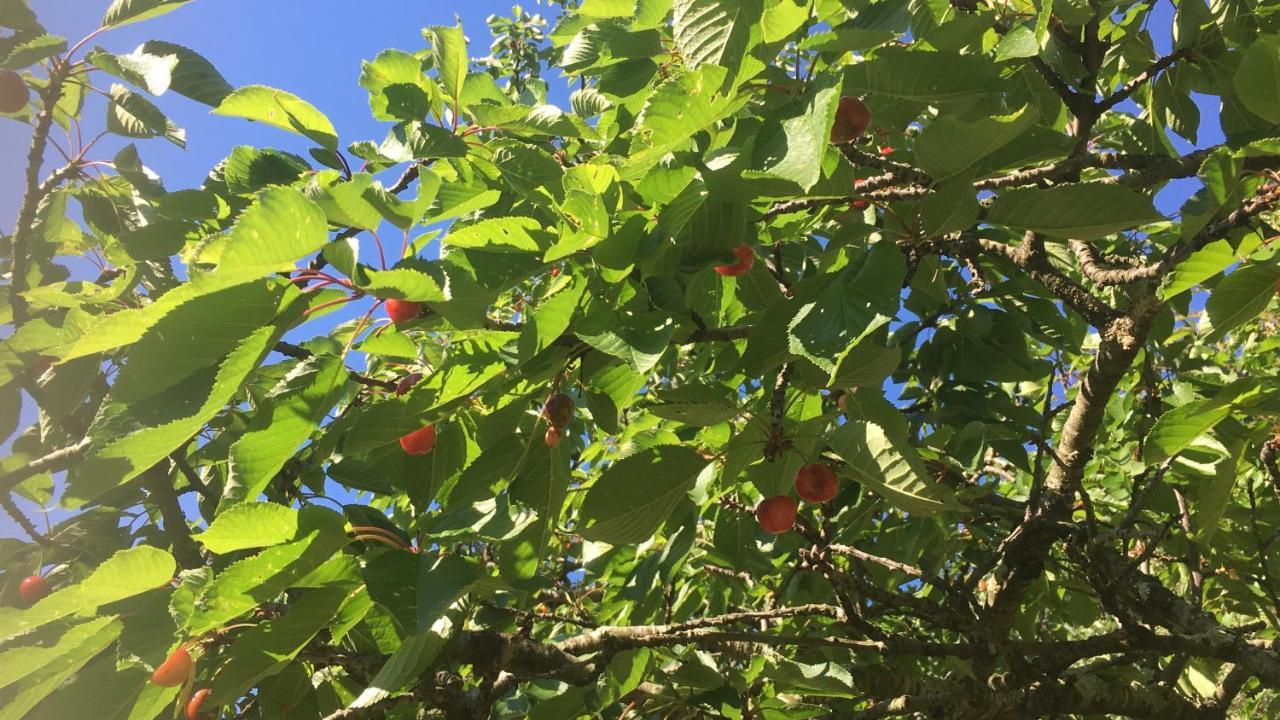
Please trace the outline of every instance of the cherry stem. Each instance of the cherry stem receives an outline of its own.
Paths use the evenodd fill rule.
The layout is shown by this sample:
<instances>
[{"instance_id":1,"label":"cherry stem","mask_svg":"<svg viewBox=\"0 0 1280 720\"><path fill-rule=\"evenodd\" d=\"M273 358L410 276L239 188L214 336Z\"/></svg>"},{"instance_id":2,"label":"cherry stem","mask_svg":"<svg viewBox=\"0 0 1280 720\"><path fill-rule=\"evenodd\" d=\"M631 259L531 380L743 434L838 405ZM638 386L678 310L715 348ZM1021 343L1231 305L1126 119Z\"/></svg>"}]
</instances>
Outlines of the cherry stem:
<instances>
[{"instance_id":1,"label":"cherry stem","mask_svg":"<svg viewBox=\"0 0 1280 720\"><path fill-rule=\"evenodd\" d=\"M391 531L380 527L374 526L358 525L360 526L352 526L352 533L365 534L376 533L384 535L395 542L399 545L407 548L408 544L403 541L398 535Z\"/></svg>"},{"instance_id":2,"label":"cherry stem","mask_svg":"<svg viewBox=\"0 0 1280 720\"><path fill-rule=\"evenodd\" d=\"M387 267L385 257L383 245L375 229L370 228L368 231L373 238L377 249L381 268L382 270L386 270Z\"/></svg>"},{"instance_id":3,"label":"cherry stem","mask_svg":"<svg viewBox=\"0 0 1280 720\"><path fill-rule=\"evenodd\" d=\"M326 308L350 302L358 299L359 295L353 295L325 302L313 307L307 309L304 313L304 315L308 315Z\"/></svg>"},{"instance_id":4,"label":"cherry stem","mask_svg":"<svg viewBox=\"0 0 1280 720\"><path fill-rule=\"evenodd\" d=\"M396 543L381 535L371 534L358 534L351 538L355 541L377 542L396 549L407 550L408 548L400 543Z\"/></svg>"}]
</instances>

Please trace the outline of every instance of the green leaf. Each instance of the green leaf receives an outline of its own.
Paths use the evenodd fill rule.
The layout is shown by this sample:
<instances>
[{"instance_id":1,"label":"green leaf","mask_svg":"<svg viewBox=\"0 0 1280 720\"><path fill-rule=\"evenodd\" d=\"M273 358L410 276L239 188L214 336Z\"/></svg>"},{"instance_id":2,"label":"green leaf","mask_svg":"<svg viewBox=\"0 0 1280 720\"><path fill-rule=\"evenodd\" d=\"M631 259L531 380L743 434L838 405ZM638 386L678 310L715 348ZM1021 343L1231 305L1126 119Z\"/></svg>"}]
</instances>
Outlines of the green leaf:
<instances>
[{"instance_id":1,"label":"green leaf","mask_svg":"<svg viewBox=\"0 0 1280 720\"><path fill-rule=\"evenodd\" d=\"M765 127L757 141L755 153L755 166L772 175L792 180L808 192L821 178L822 164L829 142L830 127L839 101L839 90L837 77L828 74L821 76L808 86L804 97L793 106L793 112L779 124Z\"/></svg>"},{"instance_id":2,"label":"green leaf","mask_svg":"<svg viewBox=\"0 0 1280 720\"><path fill-rule=\"evenodd\" d=\"M305 590L297 599L290 601L284 615L242 632L227 651L230 662L221 663L213 677L208 705L230 705L264 679L279 672L323 629L333 620L339 609L353 594L350 586L338 585Z\"/></svg>"},{"instance_id":3,"label":"green leaf","mask_svg":"<svg viewBox=\"0 0 1280 720\"><path fill-rule=\"evenodd\" d=\"M116 617L106 616L71 625L55 644L48 646L39 645L16 647L0 653L0 688L5 688L61 660L110 626L114 626L117 635L121 625Z\"/></svg>"},{"instance_id":4,"label":"green leaf","mask_svg":"<svg viewBox=\"0 0 1280 720\"><path fill-rule=\"evenodd\" d=\"M182 46L164 41L151 40L144 43L135 50L133 54L164 58L173 61L168 89L196 101L215 108L233 91L232 87L208 60L194 51Z\"/></svg>"},{"instance_id":5,"label":"green leaf","mask_svg":"<svg viewBox=\"0 0 1280 720\"><path fill-rule=\"evenodd\" d=\"M314 174L304 190L304 194L324 211L328 221L335 225L375 230L382 222L382 216L377 207L368 200L367 194L373 183L373 177L367 173L358 173L346 180L335 170L325 170Z\"/></svg>"},{"instance_id":6,"label":"green leaf","mask_svg":"<svg viewBox=\"0 0 1280 720\"><path fill-rule=\"evenodd\" d=\"M46 34L41 34L18 45L0 62L0 68L17 70L33 65L40 61L57 54L65 52L67 48L67 42L65 38L58 36Z\"/></svg>"},{"instance_id":7,"label":"green leaf","mask_svg":"<svg viewBox=\"0 0 1280 720\"><path fill-rule=\"evenodd\" d=\"M638 130L643 142L634 143L623 172L624 180L638 180L671 151L688 143L692 137L714 123L736 111L746 103L746 94L739 96L719 93L726 74L725 69L712 65L706 65L663 83L646 102L641 112Z\"/></svg>"},{"instance_id":8,"label":"green leaf","mask_svg":"<svg viewBox=\"0 0 1280 720\"><path fill-rule=\"evenodd\" d=\"M114 0L104 16L101 24L103 28L119 26L155 17L169 12L187 3L190 0Z\"/></svg>"},{"instance_id":9,"label":"green leaf","mask_svg":"<svg viewBox=\"0 0 1280 720\"><path fill-rule=\"evenodd\" d=\"M446 96L452 100L455 114L461 113L463 90L468 73L469 63L466 38L461 23L453 27L433 26L423 30L423 34L431 46L432 57L438 74L438 79Z\"/></svg>"},{"instance_id":10,"label":"green leaf","mask_svg":"<svg viewBox=\"0 0 1280 720\"><path fill-rule=\"evenodd\" d=\"M173 56L159 56L141 52L140 48L132 53L125 55L118 55L99 50L90 53L86 58L91 64L107 73L140 87L154 95L160 95L169 89L172 79L172 74L179 61Z\"/></svg>"},{"instance_id":11,"label":"green leaf","mask_svg":"<svg viewBox=\"0 0 1280 720\"><path fill-rule=\"evenodd\" d=\"M649 539L688 492L707 463L695 450L684 446L661 445L616 461L604 471L587 492L579 511L580 532L585 539L613 544L634 544Z\"/></svg>"},{"instance_id":12,"label":"green leaf","mask_svg":"<svg viewBox=\"0 0 1280 720\"><path fill-rule=\"evenodd\" d=\"M423 120L431 108L431 88L423 69L423 61L411 54L397 50L384 50L378 54L372 62L362 62L360 85L369 92L369 104L375 119L384 121Z\"/></svg>"},{"instance_id":13,"label":"green leaf","mask_svg":"<svg viewBox=\"0 0 1280 720\"><path fill-rule=\"evenodd\" d=\"M575 275L570 275L546 297L542 298L524 325L518 347L521 361L526 362L552 345L569 327L587 288L586 280Z\"/></svg>"},{"instance_id":14,"label":"green leaf","mask_svg":"<svg viewBox=\"0 0 1280 720\"><path fill-rule=\"evenodd\" d=\"M1280 264L1272 263L1253 262L1244 265L1229 274L1214 288L1205 304L1205 310L1212 328L1208 341L1212 342L1221 338L1234 329L1258 316L1271 302L1280 287Z\"/></svg>"},{"instance_id":15,"label":"green leaf","mask_svg":"<svg viewBox=\"0 0 1280 720\"><path fill-rule=\"evenodd\" d=\"M187 623L187 634L199 635L218 628L261 604L274 598L330 559L347 541L341 517L330 511L312 507L312 516L325 515L320 521L324 524L298 540L266 549L259 554L232 564L221 572L205 586Z\"/></svg>"},{"instance_id":16,"label":"green leaf","mask_svg":"<svg viewBox=\"0 0 1280 720\"><path fill-rule=\"evenodd\" d=\"M157 548L143 545L134 548L117 552L95 569L83 582L59 589L27 609L0 608L0 641L6 641L46 624L105 605L146 592L169 582L174 574L177 565L169 554Z\"/></svg>"},{"instance_id":17,"label":"green leaf","mask_svg":"<svg viewBox=\"0 0 1280 720\"><path fill-rule=\"evenodd\" d=\"M1249 111L1274 124L1280 122L1280 35L1261 35L1246 49L1238 67L1232 75L1237 96Z\"/></svg>"},{"instance_id":18,"label":"green leaf","mask_svg":"<svg viewBox=\"0 0 1280 720\"><path fill-rule=\"evenodd\" d=\"M1236 402L1248 396L1258 388L1257 382L1253 380L1239 380L1225 387L1211 398L1191 401L1169 411L1159 418L1148 434L1144 449L1143 460L1149 465L1159 464L1187 448L1196 440L1230 415Z\"/></svg>"},{"instance_id":19,"label":"green leaf","mask_svg":"<svg viewBox=\"0 0 1280 720\"><path fill-rule=\"evenodd\" d=\"M327 225L323 211L295 188L271 187L258 194L250 207L243 211L229 233L208 242L201 248L197 262L217 265L209 277L210 285L224 284L229 285L252 280L271 273L293 271L296 260L318 251L328 243Z\"/></svg>"},{"instance_id":20,"label":"green leaf","mask_svg":"<svg viewBox=\"0 0 1280 720\"><path fill-rule=\"evenodd\" d=\"M676 46L690 67L711 64L736 70L750 47L753 25L760 20L763 9L761 0L674 0L672 8L672 34Z\"/></svg>"},{"instance_id":21,"label":"green leaf","mask_svg":"<svg viewBox=\"0 0 1280 720\"><path fill-rule=\"evenodd\" d=\"M111 400L127 404L135 403L170 389L197 372L216 364L251 334L272 321L278 313L285 289L279 284L247 283L197 297L176 307L159 318L128 351L125 364L117 374L111 389Z\"/></svg>"},{"instance_id":22,"label":"green leaf","mask_svg":"<svg viewBox=\"0 0 1280 720\"><path fill-rule=\"evenodd\" d=\"M934 237L971 228L978 219L980 212L980 205L972 186L971 177L966 174L946 181L929 193L920 204L921 235L925 237Z\"/></svg>"},{"instance_id":23,"label":"green leaf","mask_svg":"<svg viewBox=\"0 0 1280 720\"><path fill-rule=\"evenodd\" d=\"M223 409L249 375L270 351L277 338L277 328L267 325L247 337L220 365L205 400L193 414L159 425L146 427L109 443L69 473L67 491L63 502L72 507L78 507L147 470L187 442L218 412Z\"/></svg>"},{"instance_id":24,"label":"green leaf","mask_svg":"<svg viewBox=\"0 0 1280 720\"><path fill-rule=\"evenodd\" d=\"M437 273L427 273L411 265L387 270L361 269L357 285L365 291L379 298L391 298L424 302L447 302L452 297L446 279L439 278Z\"/></svg>"},{"instance_id":25,"label":"green leaf","mask_svg":"<svg viewBox=\"0 0 1280 720\"><path fill-rule=\"evenodd\" d=\"M1036 123L1037 117L1026 106L1012 114L979 119L973 122L963 122L950 115L941 115L927 125L916 141L914 148L916 163L936 180L943 180L966 171L979 161L1011 142Z\"/></svg>"},{"instance_id":26,"label":"green leaf","mask_svg":"<svg viewBox=\"0 0 1280 720\"><path fill-rule=\"evenodd\" d=\"M1092 240L1164 219L1153 206L1150 198L1124 186L1087 183L1055 186L1045 189L1017 189L1004 192L997 199L986 216L989 222L1023 230L1031 230L1056 238Z\"/></svg>"},{"instance_id":27,"label":"green leaf","mask_svg":"<svg viewBox=\"0 0 1280 720\"><path fill-rule=\"evenodd\" d=\"M347 379L347 370L341 357L327 354L317 354L297 364L260 405L244 434L230 447L228 475L220 507L225 508L257 497L311 435L335 403Z\"/></svg>"},{"instance_id":28,"label":"green leaf","mask_svg":"<svg viewBox=\"0 0 1280 720\"><path fill-rule=\"evenodd\" d=\"M113 619L96 627L94 633L74 638L77 642L65 648L58 658L37 671L18 687L15 694L0 712L0 720L20 720L28 716L27 712L55 692L87 663L115 642L121 631L121 624ZM88 623L92 628L96 623ZM56 648L63 645L61 641Z\"/></svg>"},{"instance_id":29,"label":"green leaf","mask_svg":"<svg viewBox=\"0 0 1280 720\"><path fill-rule=\"evenodd\" d=\"M216 554L224 554L240 550L278 545L290 541L296 536L298 528L298 512L290 507L268 502L256 502L236 505L219 512L206 531L192 535L194 539Z\"/></svg>"},{"instance_id":30,"label":"green leaf","mask_svg":"<svg viewBox=\"0 0 1280 720\"><path fill-rule=\"evenodd\" d=\"M110 90L110 99L108 103L106 127L109 131L122 136L138 138L163 137L179 147L185 147L185 131L174 124L150 101L118 84L113 84Z\"/></svg>"},{"instance_id":31,"label":"green leaf","mask_svg":"<svg viewBox=\"0 0 1280 720\"><path fill-rule=\"evenodd\" d=\"M223 99L213 112L217 115L242 118L263 123L307 137L330 150L337 151L337 133L329 119L315 107L293 94L265 86L253 85L237 89Z\"/></svg>"},{"instance_id":32,"label":"green leaf","mask_svg":"<svg viewBox=\"0 0 1280 720\"><path fill-rule=\"evenodd\" d=\"M587 0L577 9L577 13L585 17L599 17L603 18L626 17L633 15L635 11L636 0Z\"/></svg>"},{"instance_id":33,"label":"green leaf","mask_svg":"<svg viewBox=\"0 0 1280 720\"><path fill-rule=\"evenodd\" d=\"M1218 240L1208 244L1177 265L1176 269L1166 279L1160 289L1162 299L1168 300L1220 274L1228 268L1239 262L1242 256L1248 256L1242 243L1241 253L1226 240Z\"/></svg>"},{"instance_id":34,"label":"green leaf","mask_svg":"<svg viewBox=\"0 0 1280 720\"><path fill-rule=\"evenodd\" d=\"M469 248L493 252L539 252L545 243L539 241L538 237L545 237L541 229L542 225L535 219L523 217L504 217L484 220L471 224L453 227L443 240L444 245L461 248Z\"/></svg>"},{"instance_id":35,"label":"green leaf","mask_svg":"<svg viewBox=\"0 0 1280 720\"><path fill-rule=\"evenodd\" d=\"M955 498L949 487L931 478L917 452L901 440L891 439L880 425L870 422L851 422L840 426L827 437L831 447L846 462L841 471L880 494L891 504L906 512L921 515L930 515L941 511L966 509Z\"/></svg>"},{"instance_id":36,"label":"green leaf","mask_svg":"<svg viewBox=\"0 0 1280 720\"><path fill-rule=\"evenodd\" d=\"M901 360L901 348L896 346L885 347L871 338L867 338L850 346L836 359L835 366L828 379L828 387L837 388L872 387L880 387L884 381L898 366Z\"/></svg>"},{"instance_id":37,"label":"green leaf","mask_svg":"<svg viewBox=\"0 0 1280 720\"><path fill-rule=\"evenodd\" d=\"M975 96L1001 91L1002 85L995 65L982 55L915 51L896 48L885 48L877 53L874 60L849 66L845 72L844 95L855 95L873 93L887 97L931 103L965 100Z\"/></svg>"},{"instance_id":38,"label":"green leaf","mask_svg":"<svg viewBox=\"0 0 1280 720\"><path fill-rule=\"evenodd\" d=\"M1040 44L1036 37L1035 31L1025 25L1017 25L1007 33L996 46L996 62L1001 62L1012 59L1035 57L1040 53Z\"/></svg>"},{"instance_id":39,"label":"green leaf","mask_svg":"<svg viewBox=\"0 0 1280 720\"><path fill-rule=\"evenodd\" d=\"M640 314L616 314L597 304L582 320L577 331L578 337L596 349L624 360L638 373L646 373L653 369L666 351L675 331L675 326L670 316L662 312L655 312Z\"/></svg>"},{"instance_id":40,"label":"green leaf","mask_svg":"<svg viewBox=\"0 0 1280 720\"><path fill-rule=\"evenodd\" d=\"M1225 512L1230 504L1232 493L1239 475L1238 460L1242 454L1243 444L1241 446L1231 449L1226 457L1213 464L1213 472L1212 477L1204 479L1193 487L1194 498L1192 508L1192 526L1195 534L1194 538L1197 543L1209 542L1217 532Z\"/></svg>"},{"instance_id":41,"label":"green leaf","mask_svg":"<svg viewBox=\"0 0 1280 720\"><path fill-rule=\"evenodd\" d=\"M465 157L468 152L468 146L463 138L442 127L424 122L412 121L398 124L389 133L377 150L382 156L397 162L407 162L432 158L455 157Z\"/></svg>"}]
</instances>

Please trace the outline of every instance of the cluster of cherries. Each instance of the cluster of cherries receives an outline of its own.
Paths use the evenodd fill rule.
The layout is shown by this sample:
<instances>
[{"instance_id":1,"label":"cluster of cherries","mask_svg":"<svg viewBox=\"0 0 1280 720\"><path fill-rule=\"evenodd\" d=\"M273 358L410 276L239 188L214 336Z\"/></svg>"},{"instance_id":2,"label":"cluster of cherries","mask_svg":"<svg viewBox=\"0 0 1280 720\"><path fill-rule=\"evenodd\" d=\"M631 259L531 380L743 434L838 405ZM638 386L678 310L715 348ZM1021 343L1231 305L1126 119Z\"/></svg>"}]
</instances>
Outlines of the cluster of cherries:
<instances>
[{"instance_id":1,"label":"cluster of cherries","mask_svg":"<svg viewBox=\"0 0 1280 720\"><path fill-rule=\"evenodd\" d=\"M829 466L819 463L809 463L802 466L795 476L794 487L797 495L807 502L818 504L827 502L834 498L839 490L839 482L835 471ZM779 534L789 531L794 527L798 512L798 501L787 493L763 499L757 504L754 513L762 529L771 534Z\"/></svg>"},{"instance_id":2,"label":"cluster of cherries","mask_svg":"<svg viewBox=\"0 0 1280 720\"><path fill-rule=\"evenodd\" d=\"M194 676L195 662L187 646L180 646L169 655L164 662L157 666L150 679L151 684L161 687L177 687L186 684ZM185 705L185 717L189 720L207 720L209 715L202 713L202 707L211 692L207 687L193 692Z\"/></svg>"}]
</instances>

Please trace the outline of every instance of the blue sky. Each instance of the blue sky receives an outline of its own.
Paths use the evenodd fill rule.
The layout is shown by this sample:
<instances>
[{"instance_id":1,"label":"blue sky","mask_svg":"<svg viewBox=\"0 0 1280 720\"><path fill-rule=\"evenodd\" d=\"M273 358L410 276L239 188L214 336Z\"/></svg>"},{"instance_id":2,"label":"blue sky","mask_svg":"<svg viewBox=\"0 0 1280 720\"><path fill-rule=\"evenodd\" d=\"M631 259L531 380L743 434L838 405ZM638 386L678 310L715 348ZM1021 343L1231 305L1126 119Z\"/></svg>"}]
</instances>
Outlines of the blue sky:
<instances>
[{"instance_id":1,"label":"blue sky","mask_svg":"<svg viewBox=\"0 0 1280 720\"><path fill-rule=\"evenodd\" d=\"M366 91L358 85L361 62L389 47L412 51L425 47L420 28L462 20L470 38L472 57L486 56L490 37L484 19L492 14L510 15L513 4L507 0L470 0L460 3L437 0L367 0L356 4L334 0L197 0L165 16L121 28L99 37L95 43L115 52L128 52L146 40L159 39L190 47L208 58L234 86L261 84L287 90L313 103L333 121L343 145L362 139L382 140L389 125L370 118ZM187 132L187 148L180 149L162 140L135 141L145 164L158 172L170 190L199 185L209 170L238 144L275 147L306 155L309 141L270 127L210 114L207 107L171 93L159 98L159 106ZM17 213L23 170L18 160L26 154L28 126L0 118L0 157L10 161L0 163L0 224L10 229ZM74 42L98 26L106 0L34 0L30 3L48 30ZM1148 22L1159 53L1169 52L1172 9L1160 2ZM1201 103L1200 146L1221 143L1216 97ZM1160 211L1173 214L1197 184L1193 179L1174 183L1157 197ZM92 99L84 115L88 129L101 127L105 108L99 98ZM95 159L110 159L128 140L107 137L95 149ZM553 101L565 106L568 97L562 81L551 79ZM368 302L362 302L331 317L336 322L363 313ZM0 536L21 536L8 518L0 518ZM523 6L530 13L554 14L554 10L533 0ZM305 337L322 331L318 324L305 328ZM391 246L398 247L398 236L383 235ZM1183 152L1192 148L1177 138L1174 143ZM98 84L106 88L111 81L99 75Z\"/></svg>"},{"instance_id":2,"label":"blue sky","mask_svg":"<svg viewBox=\"0 0 1280 720\"><path fill-rule=\"evenodd\" d=\"M196 0L164 16L120 28L97 38L96 43L113 52L128 52L149 39L165 40L189 47L207 57L234 86L262 84L290 91L313 103L332 120L344 144L358 139L382 139L389 125L371 119L366 91L358 85L361 60L373 59L379 51L392 47L413 52L426 46L420 31L428 25L453 24L460 17L472 42L472 57L488 55L489 32L484 20L491 14L509 15L514 4L508 0L365 0L355 3L332 0ZM206 107L170 92L159 99L160 108L188 132L185 151L162 140L136 141L144 162L162 176L170 190L199 184L209 169L239 144L276 147L305 154L310 142L285 132L233 118L213 116ZM50 32L65 36L73 43L98 27L107 0L31 0L30 5ZM16 162L0 162L0 219L7 228L17 214L23 168ZM0 119L0 158L24 157L28 138L27 125ZM86 127L102 126L104 105L95 101L85 112ZM109 159L124 142L105 138L94 156ZM548 14L555 10L531 0L522 4L526 12ZM105 89L111 81L99 75L96 83Z\"/></svg>"}]
</instances>

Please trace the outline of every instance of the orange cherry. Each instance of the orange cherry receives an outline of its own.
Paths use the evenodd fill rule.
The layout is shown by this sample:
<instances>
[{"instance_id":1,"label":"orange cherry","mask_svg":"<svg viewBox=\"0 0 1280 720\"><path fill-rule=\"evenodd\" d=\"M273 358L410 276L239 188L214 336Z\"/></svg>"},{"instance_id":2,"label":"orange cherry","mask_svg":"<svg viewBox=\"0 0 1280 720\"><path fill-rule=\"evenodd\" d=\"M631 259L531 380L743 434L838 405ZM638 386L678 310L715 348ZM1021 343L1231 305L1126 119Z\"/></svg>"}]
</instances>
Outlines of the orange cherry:
<instances>
[{"instance_id":1,"label":"orange cherry","mask_svg":"<svg viewBox=\"0 0 1280 720\"><path fill-rule=\"evenodd\" d=\"M425 455L433 450L436 440L436 430L433 423L418 430L402 436L399 441L402 448L408 455Z\"/></svg>"},{"instance_id":2,"label":"orange cherry","mask_svg":"<svg viewBox=\"0 0 1280 720\"><path fill-rule=\"evenodd\" d=\"M780 534L788 531L793 528L797 517L798 505L796 500L786 495L780 495L761 500L755 509L755 515L762 529L771 534Z\"/></svg>"},{"instance_id":3,"label":"orange cherry","mask_svg":"<svg viewBox=\"0 0 1280 720\"><path fill-rule=\"evenodd\" d=\"M388 316L394 323L398 324L415 319L421 314L422 308L421 304L415 302L391 298L385 301L385 309Z\"/></svg>"},{"instance_id":4,"label":"orange cherry","mask_svg":"<svg viewBox=\"0 0 1280 720\"><path fill-rule=\"evenodd\" d=\"M733 277L739 276L746 273L753 267L755 260L755 254L750 245L744 243L734 248L732 252L739 259L735 263L724 265L718 265L714 267L715 271L722 276Z\"/></svg>"},{"instance_id":5,"label":"orange cherry","mask_svg":"<svg viewBox=\"0 0 1280 720\"><path fill-rule=\"evenodd\" d=\"M801 467L795 477L794 483L797 494L807 502L818 503L824 503L835 497L839 489L839 484L837 476L833 469L822 463L810 463Z\"/></svg>"},{"instance_id":6,"label":"orange cherry","mask_svg":"<svg viewBox=\"0 0 1280 720\"><path fill-rule=\"evenodd\" d=\"M544 436L545 444L550 448L555 448L560 444L563 438L563 431L559 428L553 426L548 428Z\"/></svg>"},{"instance_id":7,"label":"orange cherry","mask_svg":"<svg viewBox=\"0 0 1280 720\"><path fill-rule=\"evenodd\" d=\"M175 687L184 684L192 673L194 665L193 660L188 650L184 647L179 647L160 665L156 668L150 679L151 684L163 687Z\"/></svg>"},{"instance_id":8,"label":"orange cherry","mask_svg":"<svg viewBox=\"0 0 1280 720\"><path fill-rule=\"evenodd\" d=\"M189 700L185 708L185 715L188 720L205 720L208 716L201 713L201 707L211 691L206 687L195 692Z\"/></svg>"}]
</instances>

